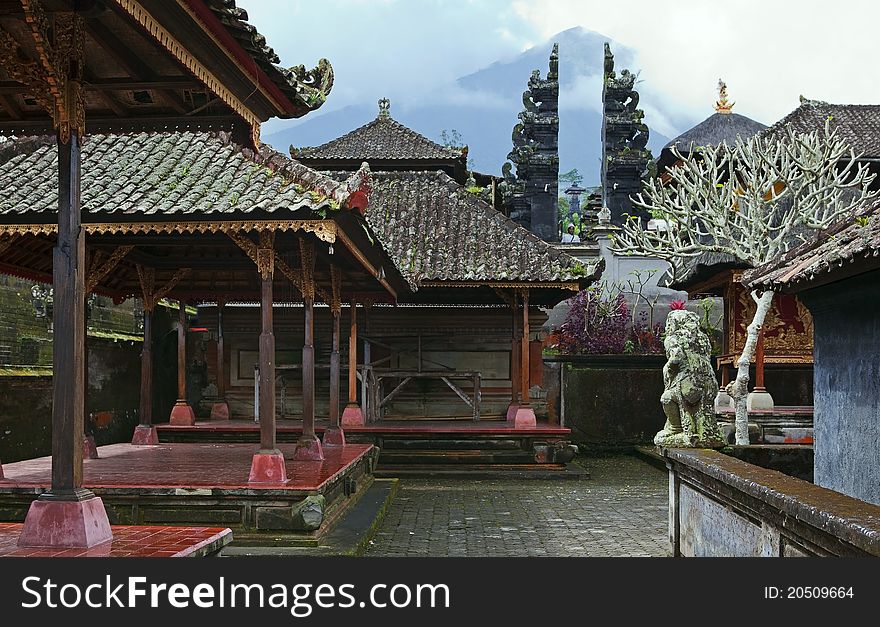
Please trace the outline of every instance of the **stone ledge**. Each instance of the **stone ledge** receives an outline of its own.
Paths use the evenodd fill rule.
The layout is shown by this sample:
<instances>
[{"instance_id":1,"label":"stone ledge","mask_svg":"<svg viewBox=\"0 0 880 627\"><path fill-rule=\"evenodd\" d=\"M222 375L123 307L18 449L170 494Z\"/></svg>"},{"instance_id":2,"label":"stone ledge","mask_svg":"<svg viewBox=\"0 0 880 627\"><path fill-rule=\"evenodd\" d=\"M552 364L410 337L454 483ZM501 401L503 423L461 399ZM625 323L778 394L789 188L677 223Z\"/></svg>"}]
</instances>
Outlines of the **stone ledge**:
<instances>
[{"instance_id":1,"label":"stone ledge","mask_svg":"<svg viewBox=\"0 0 880 627\"><path fill-rule=\"evenodd\" d=\"M703 475L758 501L782 514L810 527L820 534L832 536L870 555L880 556L880 507L772 470L762 468L712 450L696 449L661 449L660 454L665 457L673 472L679 471L683 466L688 472L682 478L689 479L693 475Z\"/></svg>"}]
</instances>

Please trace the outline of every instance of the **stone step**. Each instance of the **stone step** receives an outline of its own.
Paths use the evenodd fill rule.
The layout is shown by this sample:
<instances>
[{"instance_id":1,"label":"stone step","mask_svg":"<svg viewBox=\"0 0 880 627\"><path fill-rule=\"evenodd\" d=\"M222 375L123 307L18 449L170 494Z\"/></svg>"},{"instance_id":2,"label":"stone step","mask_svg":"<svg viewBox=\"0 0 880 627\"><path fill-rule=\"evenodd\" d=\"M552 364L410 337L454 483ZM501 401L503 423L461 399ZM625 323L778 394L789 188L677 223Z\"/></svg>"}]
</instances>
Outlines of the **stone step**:
<instances>
[{"instance_id":1,"label":"stone step","mask_svg":"<svg viewBox=\"0 0 880 627\"><path fill-rule=\"evenodd\" d=\"M405 439L392 437L385 435L382 439L382 450L522 450L522 444L520 440L507 438L499 439L488 438L484 436L462 437L457 436L453 439L445 439L433 437L423 437L416 439L409 438Z\"/></svg>"},{"instance_id":2,"label":"stone step","mask_svg":"<svg viewBox=\"0 0 880 627\"><path fill-rule=\"evenodd\" d=\"M537 460L533 451L511 450L496 451L492 450L414 450L398 451L383 449L380 454L379 463L386 467L393 465L433 464L536 464Z\"/></svg>"}]
</instances>

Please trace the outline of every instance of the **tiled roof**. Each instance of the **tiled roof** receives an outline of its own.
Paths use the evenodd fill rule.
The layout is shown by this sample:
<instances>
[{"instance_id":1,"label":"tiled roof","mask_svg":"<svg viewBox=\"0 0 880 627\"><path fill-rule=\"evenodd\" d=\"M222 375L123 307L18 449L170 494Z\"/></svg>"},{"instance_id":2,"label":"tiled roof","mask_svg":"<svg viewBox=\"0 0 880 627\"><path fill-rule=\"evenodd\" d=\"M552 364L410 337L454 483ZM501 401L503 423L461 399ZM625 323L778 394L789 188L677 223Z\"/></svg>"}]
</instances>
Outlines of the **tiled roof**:
<instances>
[{"instance_id":1,"label":"tiled roof","mask_svg":"<svg viewBox=\"0 0 880 627\"><path fill-rule=\"evenodd\" d=\"M388 115L380 112L379 116L371 122L321 146L290 150L293 157L307 162L311 160L343 160L372 161L392 160L409 161L432 160L462 160L465 149L451 149L436 143L396 121Z\"/></svg>"},{"instance_id":2,"label":"tiled roof","mask_svg":"<svg viewBox=\"0 0 880 627\"><path fill-rule=\"evenodd\" d=\"M830 116L832 129L837 129L838 135L858 154L868 157L880 157L880 105L858 105L834 104L802 98L802 105L761 133L765 136L781 136L788 126L798 133L805 133L824 128L824 124Z\"/></svg>"},{"instance_id":3,"label":"tiled roof","mask_svg":"<svg viewBox=\"0 0 880 627\"><path fill-rule=\"evenodd\" d=\"M444 172L372 172L373 190L366 220L403 275L410 283L492 281L540 282L577 281L598 277L602 268L596 265L586 266L567 254L558 251L466 190Z\"/></svg>"},{"instance_id":4,"label":"tiled roof","mask_svg":"<svg viewBox=\"0 0 880 627\"><path fill-rule=\"evenodd\" d=\"M716 145L725 142L732 147L738 137L745 140L767 128L767 126L748 117L732 113L716 113L669 142L664 148L665 151L676 144L681 152L689 152L692 146Z\"/></svg>"},{"instance_id":5,"label":"tiled roof","mask_svg":"<svg viewBox=\"0 0 880 627\"><path fill-rule=\"evenodd\" d=\"M231 143L225 134L183 132L88 136L83 142L82 203L84 211L91 214L159 214L163 215L248 213L259 210L268 212L303 209L316 210L345 206L363 172L346 182L338 182L265 147L257 154ZM38 137L0 143L0 215L48 212L57 212L57 151L54 138Z\"/></svg>"},{"instance_id":6,"label":"tiled roof","mask_svg":"<svg viewBox=\"0 0 880 627\"><path fill-rule=\"evenodd\" d=\"M880 259L876 259L880 251L880 203L871 206L861 209L843 218L811 240L792 250L775 260L751 270L744 275L743 282L752 287L777 289L789 288L801 283L806 283L847 264L873 256L876 265L880 265Z\"/></svg>"}]
</instances>

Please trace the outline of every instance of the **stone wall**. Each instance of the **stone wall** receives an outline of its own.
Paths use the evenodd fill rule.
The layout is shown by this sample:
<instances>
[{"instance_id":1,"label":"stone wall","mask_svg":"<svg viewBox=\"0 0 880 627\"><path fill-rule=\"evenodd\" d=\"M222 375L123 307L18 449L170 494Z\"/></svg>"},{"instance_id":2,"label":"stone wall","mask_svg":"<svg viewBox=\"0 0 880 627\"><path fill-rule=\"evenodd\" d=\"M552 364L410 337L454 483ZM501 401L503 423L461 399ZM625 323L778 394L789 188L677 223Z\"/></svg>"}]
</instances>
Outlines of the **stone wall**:
<instances>
[{"instance_id":1,"label":"stone wall","mask_svg":"<svg viewBox=\"0 0 880 627\"><path fill-rule=\"evenodd\" d=\"M814 324L814 392L815 483L819 485L880 505L880 377L880 316L876 310L880 299L880 272L875 272L800 293L799 297L810 310Z\"/></svg>"},{"instance_id":2,"label":"stone wall","mask_svg":"<svg viewBox=\"0 0 880 627\"><path fill-rule=\"evenodd\" d=\"M669 473L669 536L673 556L691 557L780 557L823 556L880 556L880 507L791 477L744 462L716 451L688 449L665 449L660 452L665 457Z\"/></svg>"},{"instance_id":3,"label":"stone wall","mask_svg":"<svg viewBox=\"0 0 880 627\"><path fill-rule=\"evenodd\" d=\"M140 373L140 343L97 339L91 338L89 342L89 385L86 402L86 419L99 445L129 441L138 417ZM32 375L0 376L0 461L7 463L51 454L52 386L52 374L30 374Z\"/></svg>"},{"instance_id":4,"label":"stone wall","mask_svg":"<svg viewBox=\"0 0 880 627\"><path fill-rule=\"evenodd\" d=\"M651 443L655 434L663 428L665 420L659 398L663 392L662 368L666 358L662 355L599 355L565 356L544 356L546 381L560 380L558 400L548 395L548 407L558 407L563 425L572 429L571 440L588 449L605 449L628 448L634 445Z\"/></svg>"}]
</instances>

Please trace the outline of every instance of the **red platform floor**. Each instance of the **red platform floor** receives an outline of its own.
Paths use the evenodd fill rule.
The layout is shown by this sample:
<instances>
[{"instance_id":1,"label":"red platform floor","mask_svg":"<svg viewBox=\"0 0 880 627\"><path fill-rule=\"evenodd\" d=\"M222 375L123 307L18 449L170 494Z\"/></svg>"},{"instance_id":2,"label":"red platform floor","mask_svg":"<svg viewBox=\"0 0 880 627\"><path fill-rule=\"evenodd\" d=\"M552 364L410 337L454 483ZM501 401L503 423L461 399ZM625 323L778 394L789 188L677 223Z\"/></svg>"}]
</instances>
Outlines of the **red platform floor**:
<instances>
[{"instance_id":1,"label":"red platform floor","mask_svg":"<svg viewBox=\"0 0 880 627\"><path fill-rule=\"evenodd\" d=\"M324 461L296 461L292 460L294 444L281 444L278 448L285 454L285 464L289 481L282 484L249 484L248 479L253 455L258 449L258 445L234 443L176 443L151 446L133 446L129 444L117 444L99 447L99 459L86 459L83 463L84 488L166 488L179 489L208 487L226 489L313 491L319 489L369 452L371 444L349 444L343 447L324 447ZM2 465L5 479L0 479L0 489L40 487L49 488L51 475L51 456Z\"/></svg>"},{"instance_id":2,"label":"red platform floor","mask_svg":"<svg viewBox=\"0 0 880 627\"><path fill-rule=\"evenodd\" d=\"M113 540L88 549L25 548L16 546L23 525L19 523L0 523L0 557L200 557L213 554L232 541L232 532L229 528L209 527L168 527L112 526Z\"/></svg>"},{"instance_id":3,"label":"red platform floor","mask_svg":"<svg viewBox=\"0 0 880 627\"><path fill-rule=\"evenodd\" d=\"M459 434L482 435L515 435L538 436L544 435L565 436L572 432L569 428L541 421L533 429L515 429L504 420L485 420L481 421L463 420L384 420L379 422L357 427L344 427L344 432L352 434ZM259 423L252 420L243 420L235 419L220 421L201 421L192 426L161 424L156 426L161 438L161 433L212 433L246 433L259 431ZM300 433L302 429L302 420L284 419L276 421L276 432L281 433ZM316 430L320 435L326 428L326 424L317 424Z\"/></svg>"}]
</instances>

